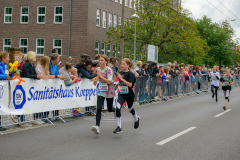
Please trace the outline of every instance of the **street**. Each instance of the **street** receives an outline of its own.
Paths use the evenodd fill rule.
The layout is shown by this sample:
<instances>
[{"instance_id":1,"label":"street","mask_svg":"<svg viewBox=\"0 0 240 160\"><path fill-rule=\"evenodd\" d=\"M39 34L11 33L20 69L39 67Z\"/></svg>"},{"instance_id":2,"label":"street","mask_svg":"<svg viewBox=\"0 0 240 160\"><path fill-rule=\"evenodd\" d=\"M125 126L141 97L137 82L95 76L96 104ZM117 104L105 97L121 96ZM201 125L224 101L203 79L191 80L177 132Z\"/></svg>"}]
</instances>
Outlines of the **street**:
<instances>
[{"instance_id":1,"label":"street","mask_svg":"<svg viewBox=\"0 0 240 160\"><path fill-rule=\"evenodd\" d=\"M91 131L91 127L95 124L95 116L90 116L65 119L66 123L57 122L54 126L49 126L0 136L0 160L41 160L45 159L52 160L76 160L82 159L91 160L129 160L127 159L136 160L234 160L240 160L240 117L239 98L240 86L232 89L229 103L227 109L231 109L223 113L224 97L221 89L218 91L220 100L216 103L212 98L210 93L183 98L166 102L147 105L143 105L135 107L137 113L140 117L140 125L138 129L134 129L133 117L126 109L122 109L122 127L123 133L119 134L112 134L117 126L113 113L106 113L106 116L102 116L100 131L101 135L96 135Z\"/></svg>"}]
</instances>

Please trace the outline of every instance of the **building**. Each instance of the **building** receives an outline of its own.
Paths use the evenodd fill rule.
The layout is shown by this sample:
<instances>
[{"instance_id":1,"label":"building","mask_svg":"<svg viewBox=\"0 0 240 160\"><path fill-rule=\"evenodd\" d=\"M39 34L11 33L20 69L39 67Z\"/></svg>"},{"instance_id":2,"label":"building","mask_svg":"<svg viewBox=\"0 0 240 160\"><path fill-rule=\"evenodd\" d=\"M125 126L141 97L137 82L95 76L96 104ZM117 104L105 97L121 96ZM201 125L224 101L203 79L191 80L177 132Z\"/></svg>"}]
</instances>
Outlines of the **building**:
<instances>
[{"instance_id":1,"label":"building","mask_svg":"<svg viewBox=\"0 0 240 160\"><path fill-rule=\"evenodd\" d=\"M1 0L1 4L0 17L4 17L1 19L0 26L1 30L0 35L3 39L0 42L0 50L7 50L11 47L18 47L23 49L23 55L29 51L36 51L38 56L50 55L53 48L58 49L60 55L65 56L78 57L82 54L88 54L92 56L97 53L116 56L119 51L119 47L115 44L107 44L106 41L107 37L106 33L109 27L116 27L119 23L121 19L122 7L122 0L34 0L30 1L26 0L21 1L9 0ZM134 8L133 4L134 0L125 0L125 17L127 18L131 16L131 12Z\"/></svg>"}]
</instances>

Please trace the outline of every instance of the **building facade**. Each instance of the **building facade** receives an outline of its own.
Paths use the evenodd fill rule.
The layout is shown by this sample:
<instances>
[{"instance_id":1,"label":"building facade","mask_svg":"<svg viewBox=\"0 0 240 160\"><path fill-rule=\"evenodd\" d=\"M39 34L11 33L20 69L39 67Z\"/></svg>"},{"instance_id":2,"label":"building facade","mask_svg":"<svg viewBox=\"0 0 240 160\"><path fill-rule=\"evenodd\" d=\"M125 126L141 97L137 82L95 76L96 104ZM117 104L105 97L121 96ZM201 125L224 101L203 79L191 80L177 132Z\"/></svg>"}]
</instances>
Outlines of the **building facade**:
<instances>
[{"instance_id":1,"label":"building facade","mask_svg":"<svg viewBox=\"0 0 240 160\"><path fill-rule=\"evenodd\" d=\"M116 56L120 52L117 44L110 44L106 43L107 37L106 33L109 27L116 27L121 20L122 9L122 5L125 5L125 19L129 18L134 7L133 2L135 0L125 0L125 4L122 4L122 0L34 0L30 1L26 0L19 1L11 0L1 0L0 15L1 19L0 24L0 38L3 37L0 41L0 50L7 50L11 47L18 47L23 49L23 54L25 54L29 51L36 51L37 56L50 55L53 48L58 49L60 55L65 56L78 57L82 54L87 54L93 57L96 54L106 54L109 56Z\"/></svg>"}]
</instances>

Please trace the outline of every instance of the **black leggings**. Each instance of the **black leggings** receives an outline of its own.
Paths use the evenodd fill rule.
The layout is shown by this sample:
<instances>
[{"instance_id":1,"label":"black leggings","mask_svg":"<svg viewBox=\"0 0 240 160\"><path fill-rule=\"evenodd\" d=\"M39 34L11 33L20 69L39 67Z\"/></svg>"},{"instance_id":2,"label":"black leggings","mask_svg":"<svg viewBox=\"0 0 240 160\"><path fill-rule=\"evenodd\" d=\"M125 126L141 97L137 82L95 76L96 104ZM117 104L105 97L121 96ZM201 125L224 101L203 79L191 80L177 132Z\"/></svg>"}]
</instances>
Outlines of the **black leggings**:
<instances>
[{"instance_id":1,"label":"black leggings","mask_svg":"<svg viewBox=\"0 0 240 160\"><path fill-rule=\"evenodd\" d=\"M97 99L97 106L96 121L96 125L99 126L100 126L100 122L101 118L102 107L104 104L105 98L107 102L107 107L109 112L113 112L113 102L114 98L107 98L100 96L98 96Z\"/></svg>"},{"instance_id":2,"label":"black leggings","mask_svg":"<svg viewBox=\"0 0 240 160\"><path fill-rule=\"evenodd\" d=\"M132 115L135 115L135 110L131 107L133 106L134 98L129 96L130 97L125 96L127 95L123 96L120 94L118 94L118 97L116 111L116 117L120 118L121 116L121 108L126 100L130 113L132 113Z\"/></svg>"},{"instance_id":3,"label":"black leggings","mask_svg":"<svg viewBox=\"0 0 240 160\"><path fill-rule=\"evenodd\" d=\"M212 86L211 85L211 90L213 94L215 93L216 99L217 97L218 93L217 95L218 87ZM214 88L215 88L215 92L214 92Z\"/></svg>"}]
</instances>

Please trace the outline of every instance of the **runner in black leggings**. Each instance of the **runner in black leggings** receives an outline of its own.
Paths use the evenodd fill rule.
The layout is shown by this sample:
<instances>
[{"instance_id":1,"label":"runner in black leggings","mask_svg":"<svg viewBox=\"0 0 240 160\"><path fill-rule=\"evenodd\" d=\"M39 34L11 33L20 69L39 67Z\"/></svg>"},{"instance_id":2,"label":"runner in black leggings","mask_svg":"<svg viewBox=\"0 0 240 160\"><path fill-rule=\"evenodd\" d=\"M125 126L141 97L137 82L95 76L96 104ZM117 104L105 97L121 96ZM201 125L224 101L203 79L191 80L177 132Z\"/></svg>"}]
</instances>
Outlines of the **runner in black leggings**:
<instances>
[{"instance_id":1,"label":"runner in black leggings","mask_svg":"<svg viewBox=\"0 0 240 160\"><path fill-rule=\"evenodd\" d=\"M116 118L118 127L117 127L113 133L120 133L122 132L121 123L121 108L125 101L127 102L130 113L133 115L134 119L134 127L136 130L139 126L139 118L141 117L138 117L136 112L133 108L134 96L133 90L132 89L136 80L135 75L129 70L130 60L126 58L122 60L121 65L122 71L118 74L119 82L119 91L117 103L116 112Z\"/></svg>"},{"instance_id":2,"label":"runner in black leggings","mask_svg":"<svg viewBox=\"0 0 240 160\"><path fill-rule=\"evenodd\" d=\"M114 112L115 109L113 109L113 101L115 93L114 83L113 79L115 79L115 76L111 68L107 66L107 64L109 61L107 56L105 55L101 55L99 62L100 67L98 68L97 69L97 73L99 81L99 85L97 95L98 95L97 100L97 105L96 122L96 126L92 126L92 131L96 134L100 134L100 127L99 129L100 124L102 107L104 103L104 102L106 98L108 110L110 112ZM94 83L96 84L96 80Z\"/></svg>"},{"instance_id":3,"label":"runner in black leggings","mask_svg":"<svg viewBox=\"0 0 240 160\"><path fill-rule=\"evenodd\" d=\"M224 105L223 109L226 110L227 105L229 101L229 96L231 89L231 85L234 84L234 81L231 75L230 74L231 71L229 70L227 70L225 75L221 78L219 83L220 83L221 86L222 84L222 89L224 94L225 100L225 107Z\"/></svg>"}]
</instances>

